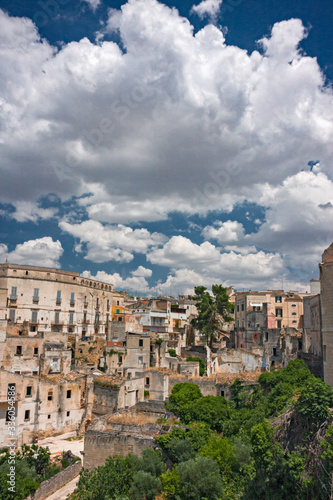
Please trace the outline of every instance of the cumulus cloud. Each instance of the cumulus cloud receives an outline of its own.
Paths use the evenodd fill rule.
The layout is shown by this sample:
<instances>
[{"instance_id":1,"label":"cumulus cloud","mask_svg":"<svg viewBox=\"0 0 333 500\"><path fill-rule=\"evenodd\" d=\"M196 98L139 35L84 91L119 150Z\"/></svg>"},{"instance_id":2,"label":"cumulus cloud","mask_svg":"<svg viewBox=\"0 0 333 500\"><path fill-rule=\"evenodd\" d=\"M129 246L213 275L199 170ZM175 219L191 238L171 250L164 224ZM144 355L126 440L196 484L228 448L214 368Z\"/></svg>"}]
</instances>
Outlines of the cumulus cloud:
<instances>
[{"instance_id":1,"label":"cumulus cloud","mask_svg":"<svg viewBox=\"0 0 333 500\"><path fill-rule=\"evenodd\" d=\"M30 221L36 223L41 220L45 220L50 219L55 217L59 210L55 208L47 208L47 209L39 207L36 203L27 201L19 201L15 203L15 212L9 215L13 218L19 222L26 222Z\"/></svg>"},{"instance_id":2,"label":"cumulus cloud","mask_svg":"<svg viewBox=\"0 0 333 500\"><path fill-rule=\"evenodd\" d=\"M224 245L226 243L236 242L244 237L244 228L242 224L236 221L229 220L225 222L216 221L215 226L207 226L203 229L202 234L206 239L213 239Z\"/></svg>"},{"instance_id":3,"label":"cumulus cloud","mask_svg":"<svg viewBox=\"0 0 333 500\"><path fill-rule=\"evenodd\" d=\"M85 2L90 6L93 11L95 11L100 4L101 4L101 0L82 0Z\"/></svg>"},{"instance_id":4,"label":"cumulus cloud","mask_svg":"<svg viewBox=\"0 0 333 500\"><path fill-rule=\"evenodd\" d=\"M147 260L153 264L157 264L170 267L174 270L184 268L192 269L197 272L205 273L209 276L216 276L221 280L226 281L230 284L236 279L241 279L245 282L258 281L272 277L284 271L283 262L279 254L271 253L266 253L262 251L243 255L239 253L231 252L222 253L220 250L209 242L204 242L199 245L194 243L189 239L182 236L173 236L170 240L165 243L162 248L153 248L147 255Z\"/></svg>"},{"instance_id":5,"label":"cumulus cloud","mask_svg":"<svg viewBox=\"0 0 333 500\"><path fill-rule=\"evenodd\" d=\"M142 266L140 266L135 270L130 273L134 276L141 277L151 277L152 275L152 270L144 267Z\"/></svg>"},{"instance_id":6,"label":"cumulus cloud","mask_svg":"<svg viewBox=\"0 0 333 500\"><path fill-rule=\"evenodd\" d=\"M101 221L126 223L139 220L160 220L175 208L186 213L203 213L208 210L230 210L235 202L245 198L252 187L263 181L275 185L296 172L312 158L321 158L322 169L329 175L333 145L331 90L325 87L325 79L315 59L301 54L299 44L306 34L300 20L294 19L275 24L271 34L262 39L263 54L256 51L250 54L235 46L228 45L221 30L210 24L194 35L190 22L175 10L153 0L139 0L122 5L121 10L110 12L108 29L118 29L126 54L113 42L92 43L87 38L66 44L57 50L41 38L31 20L11 17L0 11L0 37L3 78L0 83L2 100L0 114L2 168L5 172L0 188L4 201L36 200L52 191L62 198L89 193L92 185L105 189L105 201L90 198L89 216Z\"/></svg>"},{"instance_id":7,"label":"cumulus cloud","mask_svg":"<svg viewBox=\"0 0 333 500\"><path fill-rule=\"evenodd\" d=\"M100 222L92 220L88 220L78 224L72 224L63 220L58 224L62 230L79 239L79 243L85 243L87 247L87 252L85 258L99 263L113 260L117 262L129 262L134 259L133 252L142 253L146 253L149 248L160 245L168 239L163 235L159 233L150 233L146 228L135 229L119 224L115 226L103 226ZM79 251L82 251L82 246L79 246Z\"/></svg>"},{"instance_id":8,"label":"cumulus cloud","mask_svg":"<svg viewBox=\"0 0 333 500\"><path fill-rule=\"evenodd\" d=\"M200 18L208 17L213 21L217 20L216 19L222 3L222 0L203 0L200 4L192 6L191 12L198 14Z\"/></svg>"},{"instance_id":9,"label":"cumulus cloud","mask_svg":"<svg viewBox=\"0 0 333 500\"><path fill-rule=\"evenodd\" d=\"M173 269L172 280L181 269L202 273L202 268L213 278L227 274L230 278L243 280L244 265L267 277L288 272L298 267L299 253L305 254L304 262L312 267L327 243L332 185L333 121L332 88L325 86L325 77L315 58L306 56L301 49L302 40L309 35L298 18L275 23L270 33L259 40L260 51L249 52L229 44L222 31L211 24L196 33L188 20L172 9L154 0L128 1L118 10L110 10L106 31L118 30L122 45L104 40L102 31L94 43L86 38L54 48L42 38L31 19L12 17L0 9L0 132L1 176L0 194L3 200L16 206L15 218L20 221L36 221L54 217L55 211L40 208L38 200L52 192L62 200L75 198L77 203L59 227L76 239L76 249L95 262L131 262L135 252L148 254L148 262L163 263ZM172 211L204 215L210 210L230 212L237 202L254 201L266 209L266 218L254 234L246 234L236 221L213 224L203 230L202 236L208 240L199 245L188 240L166 239L143 229L131 229L129 223L165 220ZM197 13L213 13L221 2L210 0L195 6ZM319 157L321 165L310 172L299 172ZM174 258L179 258L182 265L175 268ZM224 253L209 241L224 246ZM90 4L95 8L99 2L91 0ZM81 222L87 214L90 220Z\"/></svg>"},{"instance_id":10,"label":"cumulus cloud","mask_svg":"<svg viewBox=\"0 0 333 500\"><path fill-rule=\"evenodd\" d=\"M14 250L8 253L8 247L2 243L0 246L0 260L4 262L7 258L8 263L16 264L20 264L59 268L60 267L59 260L63 253L63 249L59 240L55 241L50 237L44 237L39 239L27 241L21 244L18 244Z\"/></svg>"},{"instance_id":11,"label":"cumulus cloud","mask_svg":"<svg viewBox=\"0 0 333 500\"><path fill-rule=\"evenodd\" d=\"M103 271L98 271L94 277L91 272L86 270L82 274L82 276L88 278L112 284L114 289L120 291L124 291L125 290L135 292L143 293L145 294L149 292L149 285L144 276L134 276L126 278L123 278L119 273L109 274Z\"/></svg>"}]
</instances>

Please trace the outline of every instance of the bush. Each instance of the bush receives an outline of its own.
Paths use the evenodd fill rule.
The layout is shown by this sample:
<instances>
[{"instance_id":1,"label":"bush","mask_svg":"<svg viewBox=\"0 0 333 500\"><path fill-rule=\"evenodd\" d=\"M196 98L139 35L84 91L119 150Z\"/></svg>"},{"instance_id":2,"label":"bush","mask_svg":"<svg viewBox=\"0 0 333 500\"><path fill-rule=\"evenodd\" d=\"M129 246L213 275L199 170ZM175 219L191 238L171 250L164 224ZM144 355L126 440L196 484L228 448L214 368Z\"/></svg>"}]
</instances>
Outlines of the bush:
<instances>
[{"instance_id":1,"label":"bush","mask_svg":"<svg viewBox=\"0 0 333 500\"><path fill-rule=\"evenodd\" d=\"M195 361L199 362L199 372L200 376L203 376L205 373L205 363L201 358L197 357L192 357L190 356L186 358L186 361Z\"/></svg>"},{"instance_id":2,"label":"bush","mask_svg":"<svg viewBox=\"0 0 333 500\"><path fill-rule=\"evenodd\" d=\"M168 348L168 352L171 357L177 357L177 354L175 349L170 348L169 350Z\"/></svg>"}]
</instances>

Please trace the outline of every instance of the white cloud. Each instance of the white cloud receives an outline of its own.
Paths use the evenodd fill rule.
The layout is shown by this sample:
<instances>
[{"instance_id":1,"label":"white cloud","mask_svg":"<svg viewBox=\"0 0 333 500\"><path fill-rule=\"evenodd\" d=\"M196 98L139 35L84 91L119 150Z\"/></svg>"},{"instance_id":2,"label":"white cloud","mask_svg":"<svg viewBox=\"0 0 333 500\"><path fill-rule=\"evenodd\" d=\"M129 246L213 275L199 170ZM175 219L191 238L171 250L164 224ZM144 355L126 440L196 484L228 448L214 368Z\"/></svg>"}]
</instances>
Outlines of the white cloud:
<instances>
[{"instance_id":1,"label":"white cloud","mask_svg":"<svg viewBox=\"0 0 333 500\"><path fill-rule=\"evenodd\" d=\"M9 215L13 218L19 222L27 222L29 221L37 223L40 220L47 220L55 217L59 210L55 208L49 208L45 209L39 207L36 203L27 201L19 201L15 203L15 212Z\"/></svg>"},{"instance_id":2,"label":"white cloud","mask_svg":"<svg viewBox=\"0 0 333 500\"><path fill-rule=\"evenodd\" d=\"M236 242L244 237L244 228L242 224L236 221L227 220L229 221L223 222L219 221L215 223L215 227L207 226L203 229L202 234L206 239L213 239L217 241L221 244Z\"/></svg>"},{"instance_id":3,"label":"white cloud","mask_svg":"<svg viewBox=\"0 0 333 500\"><path fill-rule=\"evenodd\" d=\"M140 266L135 270L130 273L134 276L141 277L151 277L152 275L152 270L144 267L142 266Z\"/></svg>"},{"instance_id":4,"label":"white cloud","mask_svg":"<svg viewBox=\"0 0 333 500\"><path fill-rule=\"evenodd\" d=\"M88 3L92 10L95 11L100 4L101 4L101 0L82 0L87 3Z\"/></svg>"},{"instance_id":5,"label":"white cloud","mask_svg":"<svg viewBox=\"0 0 333 500\"><path fill-rule=\"evenodd\" d=\"M193 5L191 11L192 11L199 15L200 18L208 17L213 21L215 21L218 13L220 9L222 2L222 0L203 0L200 4L196 5Z\"/></svg>"},{"instance_id":6,"label":"white cloud","mask_svg":"<svg viewBox=\"0 0 333 500\"><path fill-rule=\"evenodd\" d=\"M105 222L155 221L165 219L170 211L177 209L186 213L205 213L209 209L230 211L235 202L246 199L255 185L267 182L274 187L304 167L310 159L320 158L322 171L330 175L333 144L331 89L325 86L325 79L315 59L302 55L297 46L306 34L300 20L294 19L275 24L270 35L262 39L263 55L256 51L251 54L235 46L228 45L221 30L209 24L196 34L188 20L181 17L177 11L153 0L136 0L123 5L120 11L111 11L108 28L119 30L125 53L113 42L103 42L100 34L98 44L86 39L65 44L58 50L41 40L35 26L27 19L10 17L0 10L1 73L0 142L3 172L0 193L4 201L34 201L52 191L62 199L89 193L93 186L104 192L106 198L90 197L86 207L91 218Z\"/></svg>"},{"instance_id":7,"label":"white cloud","mask_svg":"<svg viewBox=\"0 0 333 500\"><path fill-rule=\"evenodd\" d=\"M60 228L74 237L79 239L81 243L86 243L87 247L87 252L85 259L91 260L99 263L113 260L117 262L129 262L134 259L133 252L142 253L146 253L149 248L160 245L167 240L165 236L159 233L150 233L146 228L134 229L120 224L113 226L103 226L100 222L92 220L88 220L78 224L71 224L65 221L59 223ZM82 251L82 247L79 246L77 250Z\"/></svg>"},{"instance_id":8,"label":"white cloud","mask_svg":"<svg viewBox=\"0 0 333 500\"><path fill-rule=\"evenodd\" d=\"M262 251L251 253L247 253L243 255L232 251L223 253L217 248L209 242L205 242L200 245L195 244L189 239L182 236L174 236L160 248L154 248L147 253L147 260L153 264L157 264L170 267L174 270L185 268L210 276L214 276L220 280L229 284L242 283L247 283L247 286L251 286L251 283L258 283L274 277L284 272L283 262L280 255L275 253L266 253Z\"/></svg>"},{"instance_id":9,"label":"white cloud","mask_svg":"<svg viewBox=\"0 0 333 500\"><path fill-rule=\"evenodd\" d=\"M82 274L83 277L94 279L108 283L112 284L114 289L118 291L129 291L142 293L146 294L149 290L149 284L143 276L134 276L126 278L123 278L119 273L109 274L103 271L98 271L94 277L91 272L86 270Z\"/></svg>"},{"instance_id":10,"label":"white cloud","mask_svg":"<svg viewBox=\"0 0 333 500\"><path fill-rule=\"evenodd\" d=\"M14 250L8 253L8 247L2 243L0 246L0 260L5 262L6 258L8 262L14 264L20 264L59 268L60 267L59 260L64 251L59 240L55 241L50 237L44 237L39 239L27 241L21 244L18 244Z\"/></svg>"}]
</instances>

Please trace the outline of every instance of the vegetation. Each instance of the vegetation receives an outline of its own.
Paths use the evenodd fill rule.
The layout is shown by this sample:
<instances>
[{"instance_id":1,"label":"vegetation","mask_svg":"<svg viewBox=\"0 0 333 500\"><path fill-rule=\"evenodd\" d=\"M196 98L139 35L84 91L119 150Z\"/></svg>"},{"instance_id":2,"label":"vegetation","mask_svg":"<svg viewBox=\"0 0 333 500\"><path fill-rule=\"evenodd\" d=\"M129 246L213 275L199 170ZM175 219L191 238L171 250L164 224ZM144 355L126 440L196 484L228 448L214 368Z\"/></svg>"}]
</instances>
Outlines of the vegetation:
<instances>
[{"instance_id":1,"label":"vegetation","mask_svg":"<svg viewBox=\"0 0 333 500\"><path fill-rule=\"evenodd\" d=\"M186 361L198 361L199 363L199 372L200 376L203 376L205 373L205 363L201 358L197 357L192 357L190 356L186 358Z\"/></svg>"},{"instance_id":2,"label":"vegetation","mask_svg":"<svg viewBox=\"0 0 333 500\"><path fill-rule=\"evenodd\" d=\"M223 331L223 325L232 321L232 314L234 310L234 305L229 302L229 297L227 293L227 289L221 285L212 285L212 295L208 292L206 287L202 286L195 287L195 294L193 298L196 302L198 313L197 317L191 321L193 326L205 335L207 342L210 346L218 339Z\"/></svg>"},{"instance_id":3,"label":"vegetation","mask_svg":"<svg viewBox=\"0 0 333 500\"><path fill-rule=\"evenodd\" d=\"M72 456L63 454L61 462L61 466L52 463L50 459L50 453L48 448L44 448L34 444L30 446L24 444L20 451L16 452L15 457L8 452L0 457L0 500L19 500L24 499L37 490L40 484L73 463ZM9 489L10 485L8 482L10 475L11 467L15 467L15 491Z\"/></svg>"},{"instance_id":4,"label":"vegetation","mask_svg":"<svg viewBox=\"0 0 333 500\"><path fill-rule=\"evenodd\" d=\"M167 350L169 351L168 352L171 357L177 357L177 354L175 349L171 348Z\"/></svg>"},{"instance_id":5,"label":"vegetation","mask_svg":"<svg viewBox=\"0 0 333 500\"><path fill-rule=\"evenodd\" d=\"M238 379L231 387L231 400L227 401L222 397L203 396L197 385L190 383L178 384L174 386L166 407L178 417L182 425L174 425L168 433L154 439L161 450L145 450L142 457L130 456L126 458L110 457L104 466L91 471L83 471L74 498L97 500L104 498L113 499L205 500L209 499L224 500L308 500L312 499L329 500L331 491L333 466L333 428L330 410L333 406L333 389L311 374L302 360L294 360L285 369L262 374L257 383L251 387L243 387Z\"/></svg>"}]
</instances>

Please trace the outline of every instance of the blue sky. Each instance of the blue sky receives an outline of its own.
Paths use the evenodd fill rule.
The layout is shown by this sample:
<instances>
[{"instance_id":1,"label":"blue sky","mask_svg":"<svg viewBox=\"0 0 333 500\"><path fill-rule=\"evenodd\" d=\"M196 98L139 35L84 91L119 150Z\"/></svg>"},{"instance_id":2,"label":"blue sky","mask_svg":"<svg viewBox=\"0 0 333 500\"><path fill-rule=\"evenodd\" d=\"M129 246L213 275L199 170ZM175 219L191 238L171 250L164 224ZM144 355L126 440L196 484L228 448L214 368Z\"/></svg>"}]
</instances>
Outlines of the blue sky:
<instances>
[{"instance_id":1,"label":"blue sky","mask_svg":"<svg viewBox=\"0 0 333 500\"><path fill-rule=\"evenodd\" d=\"M139 293L190 293L195 285L219 283L241 289L280 288L306 290L310 279L317 276L321 253L332 241L333 186L331 165L333 136L332 81L332 6L328 0L319 3L295 1L209 0L199 3L134 0L127 3L93 0L44 0L36 1L0 1L0 138L1 198L0 261L60 267L111 282L116 288Z\"/></svg>"}]
</instances>

